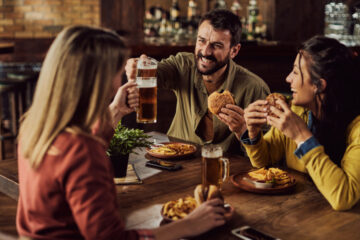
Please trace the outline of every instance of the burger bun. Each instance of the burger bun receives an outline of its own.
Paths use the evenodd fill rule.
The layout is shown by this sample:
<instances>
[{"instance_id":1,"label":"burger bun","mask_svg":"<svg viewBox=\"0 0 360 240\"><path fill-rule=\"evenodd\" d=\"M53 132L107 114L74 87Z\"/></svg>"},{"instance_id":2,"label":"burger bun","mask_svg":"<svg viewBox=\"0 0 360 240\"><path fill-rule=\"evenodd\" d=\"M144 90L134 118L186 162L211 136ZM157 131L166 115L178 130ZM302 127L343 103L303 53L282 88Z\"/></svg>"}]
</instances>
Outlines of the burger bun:
<instances>
[{"instance_id":1,"label":"burger bun","mask_svg":"<svg viewBox=\"0 0 360 240\"><path fill-rule=\"evenodd\" d=\"M289 105L289 103L285 96L279 93L270 93L266 98L267 103L268 101L268 115L271 116L276 117L276 115L270 110L270 106L272 106L282 111L282 109L281 105L276 102L277 100L281 100L285 102Z\"/></svg>"},{"instance_id":2,"label":"burger bun","mask_svg":"<svg viewBox=\"0 0 360 240\"><path fill-rule=\"evenodd\" d=\"M219 198L223 200L223 198L220 191L217 186L214 185L204 186L202 184L198 184L194 191L194 196L197 203L197 205L199 205L208 200Z\"/></svg>"},{"instance_id":3,"label":"burger bun","mask_svg":"<svg viewBox=\"0 0 360 240\"><path fill-rule=\"evenodd\" d=\"M222 200L224 200L218 187L214 185L204 186L202 184L198 184L200 185L197 185L194 191L194 196L196 203L197 201L197 206L198 206L206 201L217 198L219 198ZM235 211L233 207L228 204L223 205L225 211L224 215L223 215L226 221L229 221L232 217Z\"/></svg>"},{"instance_id":4,"label":"burger bun","mask_svg":"<svg viewBox=\"0 0 360 240\"><path fill-rule=\"evenodd\" d=\"M215 92L212 93L208 98L208 107L210 112L216 115L220 113L221 112L221 108L225 107L228 104L235 104L234 98L233 97L231 93L227 90L226 89L223 93Z\"/></svg>"}]
</instances>

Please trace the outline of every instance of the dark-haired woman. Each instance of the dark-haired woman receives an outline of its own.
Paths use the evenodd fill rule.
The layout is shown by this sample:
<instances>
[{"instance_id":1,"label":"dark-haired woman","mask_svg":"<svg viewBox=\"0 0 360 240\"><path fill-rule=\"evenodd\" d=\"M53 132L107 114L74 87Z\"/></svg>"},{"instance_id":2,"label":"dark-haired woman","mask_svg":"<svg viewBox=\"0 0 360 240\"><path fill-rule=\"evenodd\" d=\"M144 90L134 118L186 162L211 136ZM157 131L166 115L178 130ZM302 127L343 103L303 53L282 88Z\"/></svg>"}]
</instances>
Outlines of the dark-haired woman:
<instances>
[{"instance_id":1,"label":"dark-haired woman","mask_svg":"<svg viewBox=\"0 0 360 240\"><path fill-rule=\"evenodd\" d=\"M359 85L357 67L352 55L346 47L334 39L319 36L315 36L303 44L300 48L294 63L293 69L286 79L290 85L293 99L291 108L282 100L276 101L281 105L282 111L271 106L269 110L277 116L275 117L269 115L266 100L259 100L249 105L245 112L245 118L248 129L242 137L242 142L254 167L261 167L271 165L285 159L287 166L302 172L308 173L319 190L335 210L347 210L354 206L360 198L360 122ZM260 130L262 125L267 124L271 125L271 129L263 136Z\"/></svg>"}]
</instances>

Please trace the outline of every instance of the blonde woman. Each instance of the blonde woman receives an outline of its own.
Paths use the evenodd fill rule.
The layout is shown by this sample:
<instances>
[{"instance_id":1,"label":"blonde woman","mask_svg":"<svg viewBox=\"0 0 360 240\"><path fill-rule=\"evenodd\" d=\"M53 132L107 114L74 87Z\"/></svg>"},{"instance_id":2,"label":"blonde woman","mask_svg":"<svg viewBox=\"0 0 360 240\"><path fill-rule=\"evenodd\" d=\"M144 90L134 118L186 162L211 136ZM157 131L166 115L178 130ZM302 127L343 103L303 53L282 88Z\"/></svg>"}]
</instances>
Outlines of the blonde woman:
<instances>
[{"instance_id":1,"label":"blonde woman","mask_svg":"<svg viewBox=\"0 0 360 240\"><path fill-rule=\"evenodd\" d=\"M113 133L113 128L123 116L133 111L137 104L136 95L127 93L137 86L133 83L128 83L120 87L125 62L129 53L122 40L114 32L80 25L64 29L55 40L49 50L42 67L32 106L26 114L21 125L19 139L19 180L20 192L17 217L17 227L19 235L39 239L175 239L200 234L214 227L224 224L223 208L217 206L223 202L218 199L203 204L185 219L156 229L148 230L124 230L125 225L116 209L116 196L111 167L105 153L108 142Z\"/></svg>"}]
</instances>

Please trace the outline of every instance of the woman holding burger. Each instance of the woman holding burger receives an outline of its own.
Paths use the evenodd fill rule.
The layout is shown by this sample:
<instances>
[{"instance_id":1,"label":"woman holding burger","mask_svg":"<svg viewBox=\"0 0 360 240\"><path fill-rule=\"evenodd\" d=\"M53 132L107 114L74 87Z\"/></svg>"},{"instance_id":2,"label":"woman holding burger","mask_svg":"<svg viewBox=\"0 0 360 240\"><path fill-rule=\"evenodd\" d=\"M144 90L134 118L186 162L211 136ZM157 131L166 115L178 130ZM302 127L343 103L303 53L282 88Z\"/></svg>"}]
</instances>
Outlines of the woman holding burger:
<instances>
[{"instance_id":1,"label":"woman holding burger","mask_svg":"<svg viewBox=\"0 0 360 240\"><path fill-rule=\"evenodd\" d=\"M288 167L308 173L319 190L335 210L346 210L352 208L360 198L360 108L358 72L358 66L353 56L347 48L336 40L319 36L315 36L301 45L295 60L292 71L285 80L290 84L293 99L290 107L282 100L275 100L278 107L270 106L267 100L259 100L249 105L245 110L245 118L247 130L242 137L242 142L254 167L262 167L278 163L284 158ZM267 123L272 128L263 136L260 128Z\"/></svg>"}]
</instances>

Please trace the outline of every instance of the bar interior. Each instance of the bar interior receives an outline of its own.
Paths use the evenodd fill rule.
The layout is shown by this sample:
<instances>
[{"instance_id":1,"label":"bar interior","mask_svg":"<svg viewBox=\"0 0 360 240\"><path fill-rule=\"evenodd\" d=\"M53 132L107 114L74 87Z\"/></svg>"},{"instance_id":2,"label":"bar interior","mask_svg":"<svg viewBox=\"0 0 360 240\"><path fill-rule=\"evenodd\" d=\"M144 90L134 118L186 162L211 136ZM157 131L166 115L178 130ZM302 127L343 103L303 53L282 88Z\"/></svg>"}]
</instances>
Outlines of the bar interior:
<instances>
[{"instance_id":1,"label":"bar interior","mask_svg":"<svg viewBox=\"0 0 360 240\"><path fill-rule=\"evenodd\" d=\"M351 169L347 173L346 157L350 147L341 151L342 162L335 162L336 168L325 168L324 157L320 159L300 160L312 151L315 159L316 150L324 145L326 154L333 156L328 147L315 132L308 131L316 143L299 157L296 152L310 142L308 137L299 143L297 138L281 132L275 123L269 120L256 137L252 138L247 117L251 109L249 105L259 99L264 99L270 93L277 93L293 99L293 104L302 103L299 88L293 83L295 67L300 68L301 44L315 36L323 36L345 45L359 68L360 40L360 0L130 0L0 0L0 227L0 239L16 239L22 236L37 239L42 231L26 233L24 225L17 229L17 214L20 191L19 182L19 144L24 136L19 137L23 116L32 106L43 64L49 49L61 32L68 27L76 25L110 29L122 36L129 51L129 59L138 58L144 53L156 62L157 74L141 75L138 67L136 79L140 93L140 107L122 118L113 138L117 135L129 139L134 136L133 147L126 153L125 174L114 178L118 208L114 210L122 218L125 229L151 229L173 224L178 219L164 210L178 204L200 206L192 197L197 185L207 186L217 185L226 211L222 216L231 215L222 226L186 236L192 239L257 239L255 235L266 235L264 239L360 239L360 203L355 204L360 197L360 164L351 163ZM211 84L204 79L216 75L200 72L215 63L221 64L217 43L224 43L223 37L214 42L200 28L210 21L201 19L205 14L215 10L226 10L237 16L242 28L240 42L229 47L240 46L233 58L229 50L224 66L224 80L211 91ZM208 97L213 92L223 93L227 88L231 92L234 108L229 108L239 116L227 121L226 111L219 114L212 111ZM263 171L272 175L271 184L266 186L264 178L256 183L252 177L262 175L256 164L262 162L256 158L263 150L256 152L251 145L270 140ZM243 90L235 87L242 78L229 82L232 67L251 73L246 77L262 81L251 89ZM335 175L341 170L346 176L340 179L342 192L335 186L323 183L325 169ZM270 139L269 135L278 133L286 142L282 147L282 160L273 166L275 156L280 156L273 147L275 137ZM208 143L221 146L215 157L203 150ZM321 84L324 77L320 76L314 98L321 95L323 88L338 85ZM207 30L214 36L226 30L217 28L211 22ZM277 174L285 174L288 182L284 185L276 184ZM353 137L353 148L360 149L359 130ZM114 152L126 148L120 144L111 142L109 149ZM123 85L130 79L127 64L121 79ZM187 61L196 62L197 71L187 70ZM197 89L197 76L204 76L202 88ZM178 67L177 77L172 73L166 76L166 70ZM188 88L178 84L175 80L195 85ZM80 236L90 239L97 238L89 233ZM331 199L333 194L337 194L334 201L339 204L335 208ZM252 143L243 142L244 134L249 134L248 139ZM150 94L155 96L151 103L145 98ZM350 156L359 160L359 151ZM139 238L125 237L119 239L142 239L137 232ZM209 161L216 157L215 167ZM183 52L191 53L192 58L185 54L176 55ZM153 85L147 85L150 78L154 80ZM316 118L314 111L310 108L310 115ZM74 227L81 233L81 224ZM48 235L43 239L50 239L56 235ZM288 152L293 143L295 151ZM349 78L360 78L351 73ZM209 39L209 45L200 45ZM140 110L143 121L138 120ZM310 116L303 119L308 124ZM345 207L340 203L351 202ZM349 84L346 80L342 80L344 85ZM126 106L131 107L129 98ZM303 51L311 51L304 46ZM156 238L160 232L154 231Z\"/></svg>"}]
</instances>

